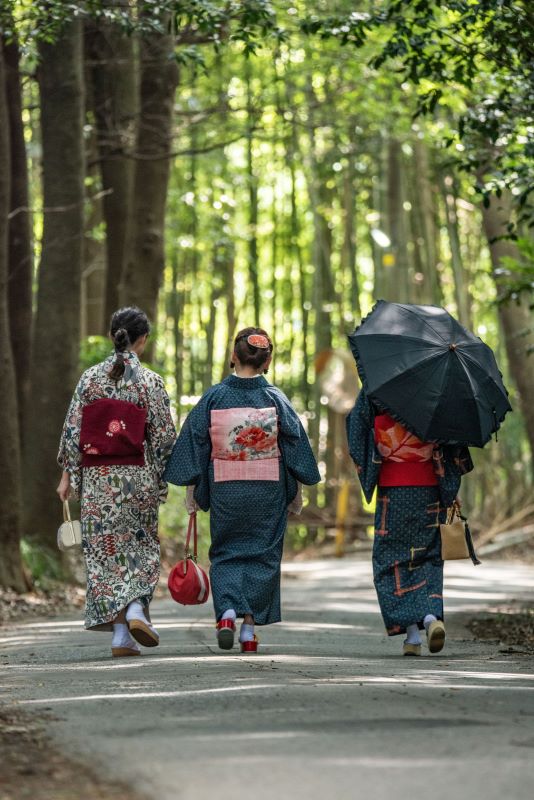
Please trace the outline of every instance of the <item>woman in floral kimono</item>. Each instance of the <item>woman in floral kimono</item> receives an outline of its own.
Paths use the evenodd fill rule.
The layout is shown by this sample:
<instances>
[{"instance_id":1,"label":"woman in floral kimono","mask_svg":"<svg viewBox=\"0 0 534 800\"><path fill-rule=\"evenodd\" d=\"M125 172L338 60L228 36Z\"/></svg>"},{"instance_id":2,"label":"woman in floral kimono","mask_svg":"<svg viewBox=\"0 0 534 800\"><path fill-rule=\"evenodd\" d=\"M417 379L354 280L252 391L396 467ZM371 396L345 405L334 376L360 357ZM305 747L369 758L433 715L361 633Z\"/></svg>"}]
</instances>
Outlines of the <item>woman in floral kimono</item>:
<instances>
[{"instance_id":1,"label":"woman in floral kimono","mask_svg":"<svg viewBox=\"0 0 534 800\"><path fill-rule=\"evenodd\" d=\"M285 395L263 377L271 361L273 345L265 331L259 328L246 328L236 335L231 365L236 372L207 391L188 416L178 438L164 476L168 482L188 486L186 505L191 514L198 508L210 512L211 545L210 554L210 574L217 624L217 640L222 649L233 648L236 617L243 618L240 634L241 652L256 652L258 646L253 625L264 625L280 621L280 568L288 511L301 512L300 484L315 484L321 479L307 436L297 415Z\"/></svg>"},{"instance_id":2,"label":"woman in floral kimono","mask_svg":"<svg viewBox=\"0 0 534 800\"><path fill-rule=\"evenodd\" d=\"M138 656L140 651L132 637L143 646L156 646L159 642L158 634L150 622L148 607L159 578L160 552L157 530L159 504L166 500L167 488L162 476L176 436L170 412L170 403L161 378L140 364L139 358L143 352L149 332L148 318L139 308L118 309L111 318L110 334L116 352L104 361L86 370L81 377L68 410L61 438L58 458L63 474L57 492L63 501L72 494L81 501L82 544L87 574L85 628L97 630L112 630L112 656Z\"/></svg>"},{"instance_id":3,"label":"woman in floral kimono","mask_svg":"<svg viewBox=\"0 0 534 800\"><path fill-rule=\"evenodd\" d=\"M377 410L362 390L347 420L349 451L356 465L365 497L369 503L377 486L373 556L374 581L384 622L388 635L406 634L403 650L405 656L417 656L421 654L420 630L426 630L429 652L439 652L444 646L445 634L443 607L443 562L441 558L440 524L445 522L447 509L457 497L462 475L474 469L467 447L439 446L421 441L383 411Z\"/></svg>"}]
</instances>

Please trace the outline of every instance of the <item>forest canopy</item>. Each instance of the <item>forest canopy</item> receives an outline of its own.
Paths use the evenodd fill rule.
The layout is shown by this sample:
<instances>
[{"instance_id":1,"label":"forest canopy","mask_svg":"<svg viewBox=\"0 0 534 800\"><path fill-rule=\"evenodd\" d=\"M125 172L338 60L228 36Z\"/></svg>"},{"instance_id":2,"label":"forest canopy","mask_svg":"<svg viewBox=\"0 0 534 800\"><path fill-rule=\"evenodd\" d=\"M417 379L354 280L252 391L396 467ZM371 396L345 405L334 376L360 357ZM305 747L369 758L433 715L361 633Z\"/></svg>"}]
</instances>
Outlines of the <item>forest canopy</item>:
<instances>
[{"instance_id":1,"label":"forest canopy","mask_svg":"<svg viewBox=\"0 0 534 800\"><path fill-rule=\"evenodd\" d=\"M5 493L14 501L0 513L1 585L25 586L19 544L22 540L27 565L44 552L52 565L58 512L54 495L57 443L67 406L80 370L108 355L108 318L119 305L133 302L146 310L155 326L147 361L165 378L179 420L207 387L229 373L229 343L238 328L257 323L271 332L276 346L270 376L290 397L305 421L325 481L307 496L308 519L295 531L298 542L319 541L332 528L340 486L350 486L350 517L360 518L364 509L344 439L344 414L358 387L345 339L378 299L442 305L495 349L514 408L495 443L476 455L478 480L469 482L465 501L479 529L529 506L534 445L533 219L533 5L502 0L431 2L322 0L132 1L69 2L10 0L0 8L0 380L7 389L1 415L0 469ZM174 500L166 511L170 528L181 517Z\"/></svg>"}]
</instances>

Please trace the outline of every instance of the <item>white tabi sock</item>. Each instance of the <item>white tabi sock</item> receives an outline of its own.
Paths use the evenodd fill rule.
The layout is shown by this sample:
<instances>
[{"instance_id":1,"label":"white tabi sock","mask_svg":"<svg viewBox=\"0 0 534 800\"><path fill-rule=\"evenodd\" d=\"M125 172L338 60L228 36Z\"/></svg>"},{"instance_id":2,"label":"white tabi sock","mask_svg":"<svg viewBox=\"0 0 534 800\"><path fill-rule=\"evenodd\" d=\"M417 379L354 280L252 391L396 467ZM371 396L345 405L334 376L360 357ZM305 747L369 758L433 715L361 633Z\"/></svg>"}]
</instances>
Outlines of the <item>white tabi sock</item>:
<instances>
[{"instance_id":1,"label":"white tabi sock","mask_svg":"<svg viewBox=\"0 0 534 800\"><path fill-rule=\"evenodd\" d=\"M421 638L420 638L418 625L415 623L407 626L406 634L407 633L406 643L416 645L421 644Z\"/></svg>"},{"instance_id":2,"label":"white tabi sock","mask_svg":"<svg viewBox=\"0 0 534 800\"><path fill-rule=\"evenodd\" d=\"M126 647L141 652L136 643L131 636L129 632L128 627L125 623L113 623L113 627L112 648Z\"/></svg>"},{"instance_id":3,"label":"white tabi sock","mask_svg":"<svg viewBox=\"0 0 534 800\"><path fill-rule=\"evenodd\" d=\"M130 620L136 619L141 621L148 625L151 630L157 635L158 635L156 630L151 623L147 620L144 609L143 605L138 601L136 600L131 602L128 606L126 610L126 617L127 621L132 621Z\"/></svg>"},{"instance_id":4,"label":"white tabi sock","mask_svg":"<svg viewBox=\"0 0 534 800\"><path fill-rule=\"evenodd\" d=\"M429 627L432 622L436 622L438 620L435 616L431 614L427 614L424 619L424 626L427 631Z\"/></svg>"},{"instance_id":5,"label":"white tabi sock","mask_svg":"<svg viewBox=\"0 0 534 800\"><path fill-rule=\"evenodd\" d=\"M254 625L247 624L243 623L241 626L239 638L240 642L254 641Z\"/></svg>"},{"instance_id":6,"label":"white tabi sock","mask_svg":"<svg viewBox=\"0 0 534 800\"><path fill-rule=\"evenodd\" d=\"M227 609L222 615L221 619L231 619L235 624L236 618L236 611L233 609Z\"/></svg>"}]
</instances>

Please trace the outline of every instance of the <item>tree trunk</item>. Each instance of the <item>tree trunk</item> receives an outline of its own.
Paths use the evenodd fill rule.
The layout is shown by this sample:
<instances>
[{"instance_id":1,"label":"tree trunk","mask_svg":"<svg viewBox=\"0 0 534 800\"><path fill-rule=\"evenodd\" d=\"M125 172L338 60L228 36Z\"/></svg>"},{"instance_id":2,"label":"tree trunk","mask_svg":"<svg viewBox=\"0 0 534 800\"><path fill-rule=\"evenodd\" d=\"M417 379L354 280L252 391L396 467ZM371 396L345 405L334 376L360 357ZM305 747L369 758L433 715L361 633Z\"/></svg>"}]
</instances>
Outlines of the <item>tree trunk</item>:
<instances>
[{"instance_id":1,"label":"tree trunk","mask_svg":"<svg viewBox=\"0 0 534 800\"><path fill-rule=\"evenodd\" d=\"M15 374L10 339L8 307L8 215L11 200L10 179L10 124L7 107L5 63L3 42L0 37L0 251L0 384L2 388L2 401L0 405L0 482L3 498L0 508L0 588L12 588L20 592L26 589L20 553L21 519L20 481L20 449Z\"/></svg>"},{"instance_id":2,"label":"tree trunk","mask_svg":"<svg viewBox=\"0 0 534 800\"><path fill-rule=\"evenodd\" d=\"M176 388L176 399L177 422L179 426L181 415L181 397L183 393L183 359L184 355L183 348L183 317L185 301L185 290L183 278L183 268L179 265L177 252L174 250L171 257L172 271L172 290L170 300L170 307L173 324L174 356L174 372Z\"/></svg>"},{"instance_id":3,"label":"tree trunk","mask_svg":"<svg viewBox=\"0 0 534 800\"><path fill-rule=\"evenodd\" d=\"M4 45L5 67L5 81L9 119L9 127L11 176L8 257L8 290L10 337L16 376L18 415L21 438L25 429L23 417L29 388L32 312L32 280L33 264L28 172L22 113L22 99L19 69L19 52L16 40Z\"/></svg>"},{"instance_id":4,"label":"tree trunk","mask_svg":"<svg viewBox=\"0 0 534 800\"><path fill-rule=\"evenodd\" d=\"M254 117L252 98L250 67L250 62L247 58L246 65L247 111L247 131L246 135L247 147L247 176L249 199L248 238L248 259L249 273L252 286L252 296L255 326L260 326L260 297L258 263L258 243L257 238L258 216L258 182L254 172L253 151Z\"/></svg>"},{"instance_id":5,"label":"tree trunk","mask_svg":"<svg viewBox=\"0 0 534 800\"><path fill-rule=\"evenodd\" d=\"M499 304L499 315L505 337L506 347L510 371L518 392L520 405L524 420L531 450L534 457L534 317L529 306L528 298L515 301L510 300ZM507 226L512 217L512 197L506 190L500 199L492 197L489 207L482 209L484 229L488 240L493 270L493 276L497 287L498 297L503 297L503 277L499 273L502 257L510 257L520 262L521 256L514 242L508 239L498 239L507 233Z\"/></svg>"},{"instance_id":6,"label":"tree trunk","mask_svg":"<svg viewBox=\"0 0 534 800\"><path fill-rule=\"evenodd\" d=\"M136 144L134 156L135 162L131 226L128 236L128 250L126 267L120 293L123 303L138 305L145 310L151 320L156 321L158 295L164 268L165 211L171 153L174 99L178 78L178 70L174 56L174 39L171 29L170 15L165 15L164 22L167 27L167 33L153 32L143 34L140 39L140 110ZM146 10L140 13L150 19L152 11Z\"/></svg>"},{"instance_id":7,"label":"tree trunk","mask_svg":"<svg viewBox=\"0 0 534 800\"><path fill-rule=\"evenodd\" d=\"M359 282L356 261L356 190L355 186L356 174L354 153L347 154L348 163L343 175L343 243L341 255L341 262L344 273L348 273L350 280L349 305L348 309L357 319L361 319L361 308L359 294Z\"/></svg>"},{"instance_id":8,"label":"tree trunk","mask_svg":"<svg viewBox=\"0 0 534 800\"><path fill-rule=\"evenodd\" d=\"M412 217L418 219L415 224L418 234L414 243L414 249L419 252L421 259L421 272L423 280L416 281L416 286L421 287L418 302L440 305L443 299L437 266L437 240L435 191L431 179L427 144L417 139L413 145L414 155L412 168L414 172L414 192L412 200Z\"/></svg>"},{"instance_id":9,"label":"tree trunk","mask_svg":"<svg viewBox=\"0 0 534 800\"><path fill-rule=\"evenodd\" d=\"M60 432L79 369L80 285L83 240L84 170L83 114L84 106L81 22L75 20L68 23L55 44L41 43L39 75L43 161L43 203L45 207L37 305L32 354L30 410L25 450L26 533L56 554L55 537L60 507L54 495L54 485L58 476L56 457Z\"/></svg>"},{"instance_id":10,"label":"tree trunk","mask_svg":"<svg viewBox=\"0 0 534 800\"><path fill-rule=\"evenodd\" d=\"M134 166L132 155L135 137L135 120L137 108L137 85L133 38L125 34L116 22L110 23L104 20L96 25L90 25L86 49L91 78L97 134L97 141L104 194L103 209L106 228L106 280L103 319L101 323L102 333L106 333L112 313L119 307L119 287L124 270L129 216L131 212ZM105 5L128 14L130 5L129 0L107 0Z\"/></svg>"},{"instance_id":11,"label":"tree trunk","mask_svg":"<svg viewBox=\"0 0 534 800\"><path fill-rule=\"evenodd\" d=\"M458 316L461 323L468 328L472 327L469 289L466 277L466 272L463 261L460 240L456 196L453 176L440 174L441 188L445 210L446 223L454 282L455 297Z\"/></svg>"},{"instance_id":12,"label":"tree trunk","mask_svg":"<svg viewBox=\"0 0 534 800\"><path fill-rule=\"evenodd\" d=\"M80 333L82 340L89 336L106 334L104 323L104 313L106 270L105 246L98 236L94 237L94 230L103 223L103 199L99 194L95 195L95 186L99 185L97 133L93 130L86 143L86 158L88 163L85 192L86 196L85 205L88 210L85 214L81 282L81 310ZM86 102L85 118L95 114L92 82L87 77L87 57L85 68Z\"/></svg>"},{"instance_id":13,"label":"tree trunk","mask_svg":"<svg viewBox=\"0 0 534 800\"><path fill-rule=\"evenodd\" d=\"M391 241L391 247L389 253L384 253L384 268L389 271L387 284L388 294L384 299L391 301L404 302L412 302L411 283L409 279L409 266L408 262L406 212L404 208L404 175L401 144L396 138L391 138L388 143L387 158L387 195L386 199L387 219L387 233Z\"/></svg>"}]
</instances>

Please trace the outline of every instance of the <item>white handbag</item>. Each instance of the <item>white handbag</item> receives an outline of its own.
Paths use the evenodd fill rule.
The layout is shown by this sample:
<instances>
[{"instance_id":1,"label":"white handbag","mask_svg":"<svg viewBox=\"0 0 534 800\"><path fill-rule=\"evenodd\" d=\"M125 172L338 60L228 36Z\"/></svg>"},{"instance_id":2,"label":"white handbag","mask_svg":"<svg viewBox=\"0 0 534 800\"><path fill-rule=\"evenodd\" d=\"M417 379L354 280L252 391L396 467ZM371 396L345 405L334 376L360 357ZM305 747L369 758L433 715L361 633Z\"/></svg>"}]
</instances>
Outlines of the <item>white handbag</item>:
<instances>
[{"instance_id":1,"label":"white handbag","mask_svg":"<svg viewBox=\"0 0 534 800\"><path fill-rule=\"evenodd\" d=\"M80 522L71 520L69 505L67 499L63 504L63 511L64 521L59 527L57 535L57 545L60 550L64 551L76 546L80 546L82 541L81 530L81 526Z\"/></svg>"}]
</instances>

